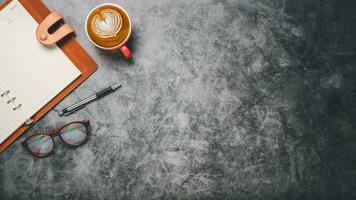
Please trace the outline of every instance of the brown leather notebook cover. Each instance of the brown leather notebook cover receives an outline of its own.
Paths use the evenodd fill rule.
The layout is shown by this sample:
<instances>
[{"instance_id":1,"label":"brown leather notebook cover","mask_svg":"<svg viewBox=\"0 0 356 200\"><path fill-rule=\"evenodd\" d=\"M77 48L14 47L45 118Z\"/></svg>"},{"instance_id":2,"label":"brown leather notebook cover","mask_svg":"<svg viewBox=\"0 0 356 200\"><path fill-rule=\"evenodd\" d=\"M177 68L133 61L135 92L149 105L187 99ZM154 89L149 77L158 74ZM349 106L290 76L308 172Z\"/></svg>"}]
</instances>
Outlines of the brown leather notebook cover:
<instances>
[{"instance_id":1,"label":"brown leather notebook cover","mask_svg":"<svg viewBox=\"0 0 356 200\"><path fill-rule=\"evenodd\" d=\"M86 52L74 38L75 37L69 37L71 38L66 38L66 40L57 44L65 54L80 71L81 75L61 92L45 106L40 110L32 117L33 123L30 125L24 125L18 129L0 145L0 152L2 152L19 137L32 125L45 115L48 112L66 96L70 93L92 74L96 71L97 67L96 63ZM43 4L41 0L18 0L23 6L30 14L34 18L37 23L41 23L50 13L47 7ZM2 4L0 6L0 10L1 10L13 0L7 0ZM34 35L35 38L35 32Z\"/></svg>"}]
</instances>

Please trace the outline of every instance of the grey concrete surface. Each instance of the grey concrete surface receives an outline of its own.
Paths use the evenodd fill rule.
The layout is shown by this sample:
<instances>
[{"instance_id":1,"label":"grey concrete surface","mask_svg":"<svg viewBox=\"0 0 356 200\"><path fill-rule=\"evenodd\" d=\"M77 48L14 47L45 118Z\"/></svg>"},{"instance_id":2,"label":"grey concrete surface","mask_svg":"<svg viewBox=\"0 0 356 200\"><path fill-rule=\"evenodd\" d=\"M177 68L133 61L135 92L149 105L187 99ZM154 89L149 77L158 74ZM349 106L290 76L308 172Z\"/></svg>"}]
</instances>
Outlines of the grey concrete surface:
<instances>
[{"instance_id":1,"label":"grey concrete surface","mask_svg":"<svg viewBox=\"0 0 356 200\"><path fill-rule=\"evenodd\" d=\"M320 1L266 0L135 0L110 1L126 8L133 21L133 35L128 45L133 51L133 59L128 61L119 53L108 53L94 48L86 37L84 30L84 21L89 10L100 3L109 1L44 0L49 7L60 12L68 23L76 29L78 39L99 65L99 70L0 156L0 199L13 200L83 199L87 200L124 199L337 199L356 199L356 162L355 123L356 117L355 52L355 1L333 0ZM27 151L22 148L19 142L38 130L54 127L79 119L91 119L93 135L89 142L77 149L70 149L57 140L56 152L51 157L34 161ZM109 85L117 81L124 86L117 92L88 106L70 117L57 117L56 110Z\"/></svg>"}]
</instances>

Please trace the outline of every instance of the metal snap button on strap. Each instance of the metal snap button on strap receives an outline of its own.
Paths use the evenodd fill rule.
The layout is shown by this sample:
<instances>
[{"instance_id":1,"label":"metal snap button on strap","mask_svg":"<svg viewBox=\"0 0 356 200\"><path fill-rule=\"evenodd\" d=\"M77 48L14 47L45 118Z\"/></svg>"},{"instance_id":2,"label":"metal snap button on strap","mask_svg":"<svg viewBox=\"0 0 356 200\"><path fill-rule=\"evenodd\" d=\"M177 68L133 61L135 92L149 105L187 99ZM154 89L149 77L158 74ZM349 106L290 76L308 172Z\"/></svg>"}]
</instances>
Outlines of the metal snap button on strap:
<instances>
[{"instance_id":1,"label":"metal snap button on strap","mask_svg":"<svg viewBox=\"0 0 356 200\"><path fill-rule=\"evenodd\" d=\"M44 41L44 39L45 41L48 37L46 33L42 33L40 36L40 40Z\"/></svg>"}]
</instances>

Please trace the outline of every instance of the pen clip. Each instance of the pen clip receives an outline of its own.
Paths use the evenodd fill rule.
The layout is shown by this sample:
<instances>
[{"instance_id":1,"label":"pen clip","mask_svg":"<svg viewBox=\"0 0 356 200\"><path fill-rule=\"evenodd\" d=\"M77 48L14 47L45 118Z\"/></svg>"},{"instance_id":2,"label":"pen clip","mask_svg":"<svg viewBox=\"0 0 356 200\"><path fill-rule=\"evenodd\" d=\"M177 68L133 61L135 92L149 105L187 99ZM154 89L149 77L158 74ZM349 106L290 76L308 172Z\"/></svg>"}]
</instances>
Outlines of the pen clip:
<instances>
[{"instance_id":1,"label":"pen clip","mask_svg":"<svg viewBox=\"0 0 356 200\"><path fill-rule=\"evenodd\" d=\"M85 107L85 105L82 105L70 111L63 114L65 116L67 116Z\"/></svg>"}]
</instances>

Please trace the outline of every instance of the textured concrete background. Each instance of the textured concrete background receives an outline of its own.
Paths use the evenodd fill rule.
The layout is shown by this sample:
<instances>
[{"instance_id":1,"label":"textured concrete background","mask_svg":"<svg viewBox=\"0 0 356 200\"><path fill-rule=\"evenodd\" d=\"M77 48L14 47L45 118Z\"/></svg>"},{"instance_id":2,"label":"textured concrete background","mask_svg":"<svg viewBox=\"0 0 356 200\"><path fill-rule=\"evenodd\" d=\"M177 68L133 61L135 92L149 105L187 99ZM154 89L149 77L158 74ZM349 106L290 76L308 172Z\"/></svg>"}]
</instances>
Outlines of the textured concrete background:
<instances>
[{"instance_id":1,"label":"textured concrete background","mask_svg":"<svg viewBox=\"0 0 356 200\"><path fill-rule=\"evenodd\" d=\"M58 117L55 111L51 112L0 156L0 199L18 200L79 199L95 200L100 199L283 199L356 199L356 144L355 139L356 99L356 48L355 41L356 30L355 1L349 0L189 0L133 0L111 1L125 7L133 20L133 36L129 44L134 53L132 61L125 61L120 53L113 54L100 51L90 44L84 33L84 23L86 15L91 8L105 1L45 0L46 4L52 9L59 11L76 30L78 39L99 64L99 70L56 108L56 110L115 82L123 83L123 89L91 105L69 117ZM35 161L20 145L21 140L38 130L58 126L70 121L90 118L94 135L88 143L76 149L70 149L57 140L56 153L51 157Z\"/></svg>"}]
</instances>

